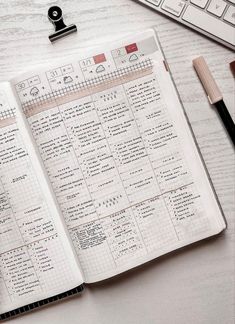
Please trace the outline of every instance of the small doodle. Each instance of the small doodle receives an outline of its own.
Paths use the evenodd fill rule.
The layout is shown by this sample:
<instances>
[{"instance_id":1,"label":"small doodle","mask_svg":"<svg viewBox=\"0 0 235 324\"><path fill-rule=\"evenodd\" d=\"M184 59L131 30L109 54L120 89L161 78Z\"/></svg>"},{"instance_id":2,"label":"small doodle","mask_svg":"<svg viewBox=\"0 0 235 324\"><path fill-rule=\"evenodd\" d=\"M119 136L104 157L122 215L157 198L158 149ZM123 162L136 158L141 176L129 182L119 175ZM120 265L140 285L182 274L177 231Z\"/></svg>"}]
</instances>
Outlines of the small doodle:
<instances>
[{"instance_id":1,"label":"small doodle","mask_svg":"<svg viewBox=\"0 0 235 324\"><path fill-rule=\"evenodd\" d=\"M99 65L96 69L96 72L99 73L105 71L105 67L103 65Z\"/></svg>"},{"instance_id":2,"label":"small doodle","mask_svg":"<svg viewBox=\"0 0 235 324\"><path fill-rule=\"evenodd\" d=\"M65 83L69 83L73 81L72 77L70 76L66 76L63 78L64 82Z\"/></svg>"},{"instance_id":3,"label":"small doodle","mask_svg":"<svg viewBox=\"0 0 235 324\"><path fill-rule=\"evenodd\" d=\"M129 58L129 60L130 62L138 60L138 56L136 54L132 54Z\"/></svg>"},{"instance_id":4,"label":"small doodle","mask_svg":"<svg viewBox=\"0 0 235 324\"><path fill-rule=\"evenodd\" d=\"M37 87L33 87L30 91L30 94L33 96L37 96L39 92L39 89Z\"/></svg>"}]
</instances>

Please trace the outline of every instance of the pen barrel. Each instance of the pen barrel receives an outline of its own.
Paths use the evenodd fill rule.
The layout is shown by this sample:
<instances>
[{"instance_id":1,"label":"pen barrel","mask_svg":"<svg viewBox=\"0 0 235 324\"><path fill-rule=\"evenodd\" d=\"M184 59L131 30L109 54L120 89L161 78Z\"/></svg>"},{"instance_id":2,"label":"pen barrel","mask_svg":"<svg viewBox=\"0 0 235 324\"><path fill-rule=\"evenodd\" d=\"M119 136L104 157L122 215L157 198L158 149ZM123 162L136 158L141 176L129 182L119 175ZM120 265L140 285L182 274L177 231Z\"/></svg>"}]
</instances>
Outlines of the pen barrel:
<instances>
[{"instance_id":1,"label":"pen barrel","mask_svg":"<svg viewBox=\"0 0 235 324\"><path fill-rule=\"evenodd\" d=\"M219 89L211 73L205 60L203 56L201 56L193 60L193 65L205 90L208 96L210 103L213 104L223 99L222 94Z\"/></svg>"},{"instance_id":2,"label":"pen barrel","mask_svg":"<svg viewBox=\"0 0 235 324\"><path fill-rule=\"evenodd\" d=\"M215 106L226 129L235 147L235 125L232 118L229 113L225 105L223 100L220 101L215 103Z\"/></svg>"}]
</instances>

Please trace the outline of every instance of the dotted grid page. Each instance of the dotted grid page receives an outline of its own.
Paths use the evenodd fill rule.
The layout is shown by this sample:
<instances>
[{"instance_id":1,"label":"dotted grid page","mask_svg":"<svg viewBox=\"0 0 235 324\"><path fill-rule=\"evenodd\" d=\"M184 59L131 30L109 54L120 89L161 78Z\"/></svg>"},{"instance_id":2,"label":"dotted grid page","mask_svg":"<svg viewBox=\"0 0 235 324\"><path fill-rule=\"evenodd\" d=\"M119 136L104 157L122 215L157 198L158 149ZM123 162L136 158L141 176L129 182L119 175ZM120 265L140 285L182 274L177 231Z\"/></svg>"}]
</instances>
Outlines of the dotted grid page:
<instances>
[{"instance_id":1,"label":"dotted grid page","mask_svg":"<svg viewBox=\"0 0 235 324\"><path fill-rule=\"evenodd\" d=\"M11 97L10 86L5 84L0 84L0 315L16 308L56 295L75 287L83 282L77 278L74 270L71 266L65 247L62 243L62 235L58 233L58 229L50 211L24 143L17 124L16 113Z\"/></svg>"},{"instance_id":2,"label":"dotted grid page","mask_svg":"<svg viewBox=\"0 0 235 324\"><path fill-rule=\"evenodd\" d=\"M119 273L169 251L220 231L224 224L216 218L221 216L219 210L196 149L181 107L153 31L147 31L100 49L79 57L74 61L60 63L42 72L29 73L13 81L16 91L38 147L73 242L87 282L97 281ZM212 213L206 212L205 201L208 209Z\"/></svg>"}]
</instances>

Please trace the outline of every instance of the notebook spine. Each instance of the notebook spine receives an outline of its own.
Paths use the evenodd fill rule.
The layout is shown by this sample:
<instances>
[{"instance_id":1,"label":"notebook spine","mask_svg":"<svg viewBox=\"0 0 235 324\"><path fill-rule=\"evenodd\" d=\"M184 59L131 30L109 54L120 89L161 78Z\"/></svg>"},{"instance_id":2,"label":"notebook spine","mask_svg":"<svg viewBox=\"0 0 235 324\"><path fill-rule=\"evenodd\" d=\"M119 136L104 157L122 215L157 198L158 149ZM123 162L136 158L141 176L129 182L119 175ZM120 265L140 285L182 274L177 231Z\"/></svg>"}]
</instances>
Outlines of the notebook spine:
<instances>
[{"instance_id":1,"label":"notebook spine","mask_svg":"<svg viewBox=\"0 0 235 324\"><path fill-rule=\"evenodd\" d=\"M2 321L6 320L23 313L28 312L32 310L46 305L71 296L79 293L83 291L84 287L84 285L79 285L77 287L65 292L48 298L29 304L18 308L8 312L1 314L0 315L0 321Z\"/></svg>"}]
</instances>

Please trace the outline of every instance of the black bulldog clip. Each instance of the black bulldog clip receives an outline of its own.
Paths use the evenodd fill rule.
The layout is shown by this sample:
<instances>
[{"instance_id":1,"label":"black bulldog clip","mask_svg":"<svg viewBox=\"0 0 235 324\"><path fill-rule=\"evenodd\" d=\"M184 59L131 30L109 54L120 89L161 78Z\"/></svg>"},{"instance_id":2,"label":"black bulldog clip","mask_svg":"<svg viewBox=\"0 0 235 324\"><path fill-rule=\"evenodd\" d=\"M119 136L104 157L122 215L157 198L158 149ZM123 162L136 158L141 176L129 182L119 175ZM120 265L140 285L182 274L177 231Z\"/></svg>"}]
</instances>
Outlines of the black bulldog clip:
<instances>
[{"instance_id":1,"label":"black bulldog clip","mask_svg":"<svg viewBox=\"0 0 235 324\"><path fill-rule=\"evenodd\" d=\"M61 8L57 6L53 6L49 8L48 13L48 18L53 24L55 28L55 33L49 35L49 39L52 43L53 42L73 32L75 32L78 30L77 29L76 25L72 24L73 25L66 26L63 20L63 17Z\"/></svg>"}]
</instances>

